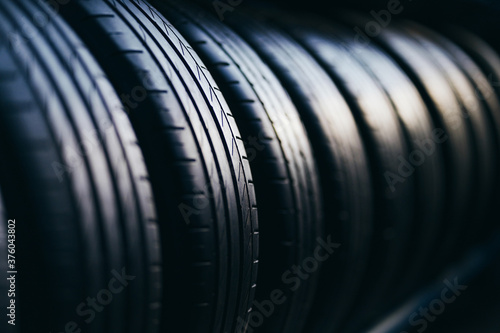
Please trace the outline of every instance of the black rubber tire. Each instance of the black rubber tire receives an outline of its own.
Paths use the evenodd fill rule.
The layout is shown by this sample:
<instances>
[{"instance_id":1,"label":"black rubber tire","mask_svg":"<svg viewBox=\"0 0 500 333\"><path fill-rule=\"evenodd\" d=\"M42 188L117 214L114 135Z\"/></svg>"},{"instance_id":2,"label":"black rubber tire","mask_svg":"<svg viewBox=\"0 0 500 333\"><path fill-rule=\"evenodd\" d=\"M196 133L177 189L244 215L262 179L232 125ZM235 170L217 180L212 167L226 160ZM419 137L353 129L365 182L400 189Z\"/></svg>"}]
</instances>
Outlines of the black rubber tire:
<instances>
[{"instance_id":1,"label":"black rubber tire","mask_svg":"<svg viewBox=\"0 0 500 333\"><path fill-rule=\"evenodd\" d=\"M434 250L440 240L439 235L443 216L445 186L444 179L444 163L442 149L435 141L434 125L430 116L428 109L416 88L408 77L395 62L386 53L373 43L365 45L355 42L355 34L353 30L342 27L336 25L335 29L341 37L341 43L352 50L360 61L364 63L366 69L379 83L389 97L397 112L399 120L404 132L405 139L411 151L404 159L410 162L415 170L414 174L410 176L415 179L414 221L409 248L409 252L405 255L408 263L408 269L399 278L398 285L394 285L391 297L395 301L404 298L428 277L426 270L429 261L434 254Z\"/></svg>"},{"instance_id":2,"label":"black rubber tire","mask_svg":"<svg viewBox=\"0 0 500 333\"><path fill-rule=\"evenodd\" d=\"M495 159L497 158L494 147L496 139L488 115L489 111L477 96L476 89L465 73L466 68L460 65L454 57L459 50L453 47L453 43L437 33L425 27L414 22L405 21L400 23L406 33L419 41L422 46L431 56L434 61L443 71L450 86L453 90L460 104L468 126L468 134L473 144L473 153L472 157L473 163L473 180L472 195L468 204L467 221L463 234L456 240L457 246L454 253L461 253L467 247L477 242L479 235L484 234L486 222L486 212L491 203L496 184L492 181L498 172L495 168ZM448 52L447 48L452 50Z\"/></svg>"},{"instance_id":3,"label":"black rubber tire","mask_svg":"<svg viewBox=\"0 0 500 333\"><path fill-rule=\"evenodd\" d=\"M387 96L380 86L369 74L357 59L355 54L341 45L341 41L334 35L334 29L310 29L294 24L288 26L293 32L294 37L311 53L335 82L346 99L350 107L367 148L373 181L375 196L374 227L367 271L363 277L362 287L357 302L357 313L363 316L374 313L370 308L377 304L379 310L386 299L386 294L398 280L407 265L405 255L408 251L409 242L413 225L414 179L408 178L391 189L387 181L387 174L398 175L399 156L408 156L409 151L396 112ZM376 284L376 289L369 286Z\"/></svg>"},{"instance_id":4,"label":"black rubber tire","mask_svg":"<svg viewBox=\"0 0 500 333\"><path fill-rule=\"evenodd\" d=\"M386 29L374 40L393 58L412 80L426 104L436 128L443 130L442 141L442 146L445 158L446 192L445 197L445 212L439 238L441 241L435 250L436 254L428 264L429 272L436 272L442 270L443 265L448 264L456 248L456 240L462 236L463 227L466 222L466 215L471 196L473 165L473 146L469 136L467 124L463 117L460 105L453 91L441 70L429 56L422 46L402 32L391 26Z\"/></svg>"},{"instance_id":5,"label":"black rubber tire","mask_svg":"<svg viewBox=\"0 0 500 333\"><path fill-rule=\"evenodd\" d=\"M372 218L372 193L371 176L363 143L352 113L334 83L308 52L282 30L264 20L251 19L235 14L226 20L259 54L268 63L287 90L298 109L312 143L316 160L319 168L325 207L326 235L331 236L332 241L341 245L326 263L320 277L320 284L305 331L320 329L331 322L333 317L342 316L342 307L349 307L358 288L365 269L371 234Z\"/></svg>"},{"instance_id":6,"label":"black rubber tire","mask_svg":"<svg viewBox=\"0 0 500 333\"><path fill-rule=\"evenodd\" d=\"M259 271L257 283L256 302L270 307L269 312L261 326L250 321L250 328L265 332L301 332L305 319L304 314L310 309L320 274L311 274L309 278L301 283L301 288L293 292L282 280L282 275L294 265L301 265L304 260L314 254L318 236L323 238L322 203L318 175L310 143L297 111L278 80L258 56L242 39L212 16L207 16L204 10L173 2L155 1L156 6L190 43L202 59L228 101L246 144L253 173L257 198L259 202L260 250ZM282 290L284 302L279 304L270 303L272 290ZM253 311L260 312L259 308L254 306ZM243 331L238 327L237 332Z\"/></svg>"},{"instance_id":7,"label":"black rubber tire","mask_svg":"<svg viewBox=\"0 0 500 333\"><path fill-rule=\"evenodd\" d=\"M20 271L17 280L17 321L19 332L62 331L73 322L86 332L157 332L161 269L155 207L143 159L131 126L115 93L100 68L78 38L61 19L42 3L26 0L0 3L0 182L4 195L4 203L11 219L16 219L16 261ZM104 311L90 310L87 297L109 300L103 294L113 282L116 291L117 275L135 276L131 282L123 280L121 292L117 291L105 308L96 308Z\"/></svg>"},{"instance_id":8,"label":"black rubber tire","mask_svg":"<svg viewBox=\"0 0 500 333\"><path fill-rule=\"evenodd\" d=\"M493 155L496 159L494 170L500 170L500 55L478 36L463 29L455 26L453 27L440 27L439 30L452 40L460 49L455 48L448 50L459 64L460 63L475 86L477 95L485 104L489 111L489 121L495 136L495 151ZM500 202L500 173L496 171L496 175L492 178L495 189L490 202L492 206L487 209L486 216L489 222L483 237L489 237L491 231L498 229L500 226L499 212L497 203Z\"/></svg>"},{"instance_id":9,"label":"black rubber tire","mask_svg":"<svg viewBox=\"0 0 500 333\"><path fill-rule=\"evenodd\" d=\"M489 85L493 87L500 99L500 56L496 50L494 49L477 35L457 26L453 26L451 27L440 27L440 31L463 49L475 62L482 70L488 79Z\"/></svg>"},{"instance_id":10,"label":"black rubber tire","mask_svg":"<svg viewBox=\"0 0 500 333\"><path fill-rule=\"evenodd\" d=\"M233 332L239 318L246 320L254 291L257 272L258 241L257 210L252 178L243 142L229 108L206 67L186 41L164 17L144 1L92 1L75 0L60 8L61 13L91 49L120 95L128 98L130 118L139 140L151 178L159 216L164 265L170 268L170 274L165 274L161 331L168 332L173 327L182 328L183 332Z\"/></svg>"}]
</instances>

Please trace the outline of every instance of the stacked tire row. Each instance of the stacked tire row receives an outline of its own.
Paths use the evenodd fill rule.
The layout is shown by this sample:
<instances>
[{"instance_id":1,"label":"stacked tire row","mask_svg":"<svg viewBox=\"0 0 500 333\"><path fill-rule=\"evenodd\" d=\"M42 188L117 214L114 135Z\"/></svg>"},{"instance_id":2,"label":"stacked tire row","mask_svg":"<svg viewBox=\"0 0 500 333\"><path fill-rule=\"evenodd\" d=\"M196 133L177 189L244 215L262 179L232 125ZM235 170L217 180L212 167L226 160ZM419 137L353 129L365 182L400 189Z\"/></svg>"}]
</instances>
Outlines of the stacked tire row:
<instances>
[{"instance_id":1,"label":"stacked tire row","mask_svg":"<svg viewBox=\"0 0 500 333\"><path fill-rule=\"evenodd\" d=\"M283 12L265 5L242 8L206 6L168 0L138 1L87 0L53 1L0 1L0 268L7 273L7 243L15 244L16 289L15 294L15 326L2 320L2 332L201 332L357 332L390 308L396 306L497 229L500 186L500 96L493 87L500 77L500 58L490 47L468 32L455 29L439 33L409 21L394 22L377 35L355 32L371 23L361 15L342 13L334 21ZM13 287L1 279L2 308L9 306L4 297ZM16 219L15 237L7 237L7 219Z\"/></svg>"}]
</instances>

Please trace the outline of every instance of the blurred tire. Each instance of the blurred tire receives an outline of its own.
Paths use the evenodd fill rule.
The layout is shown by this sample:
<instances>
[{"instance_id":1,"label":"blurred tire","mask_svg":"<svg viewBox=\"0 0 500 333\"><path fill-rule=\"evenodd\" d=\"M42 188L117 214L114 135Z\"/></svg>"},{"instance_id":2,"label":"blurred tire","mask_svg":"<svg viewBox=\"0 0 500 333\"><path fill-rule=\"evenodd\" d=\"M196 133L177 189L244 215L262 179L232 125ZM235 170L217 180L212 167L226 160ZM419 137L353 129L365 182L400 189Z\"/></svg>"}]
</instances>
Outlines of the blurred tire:
<instances>
[{"instance_id":1,"label":"blurred tire","mask_svg":"<svg viewBox=\"0 0 500 333\"><path fill-rule=\"evenodd\" d=\"M325 25L323 29L313 29L310 24L309 29L302 27L293 31L295 38L312 54L334 81L349 105L367 150L368 159L372 176L374 192L374 220L370 251L367 257L368 266L363 278L355 308L360 317L373 315L373 311L369 309L382 303L407 266L405 254L409 249L413 222L414 179L408 177L394 185L391 177L400 177L400 157L409 155L409 148L406 142L395 110L388 97L379 84L366 70L352 49L345 46L336 34L336 30ZM370 286L377 285L376 289ZM319 325L316 331L320 330Z\"/></svg>"},{"instance_id":2,"label":"blurred tire","mask_svg":"<svg viewBox=\"0 0 500 333\"><path fill-rule=\"evenodd\" d=\"M439 136L443 149L446 181L445 210L442 227L439 237L442 241L435 250L436 254L429 265L431 272L435 272L456 255L457 241L463 234L464 227L467 222L465 218L468 210L468 203L471 199L471 189L473 185L473 144L470 137L467 123L463 116L461 107L454 92L442 70L419 43L403 32L395 27L388 27L374 40L395 59L399 65L412 80L426 104L436 127L440 132Z\"/></svg>"},{"instance_id":3,"label":"blurred tire","mask_svg":"<svg viewBox=\"0 0 500 333\"><path fill-rule=\"evenodd\" d=\"M496 184L491 181L499 171L495 167L496 156L494 147L495 141L494 133L488 114L487 106L478 98L478 94L474 85L466 74L467 67L474 66L472 62L463 63L457 58L459 51L452 42L435 32L421 25L407 21L401 24L404 31L410 36L416 39L431 56L434 62L441 68L449 86L453 90L462 110L467 127L467 136L473 144L473 153L471 157L473 164L473 170L471 174L473 185L471 191L476 194L471 197L468 203L468 211L465 217L469 222L465 226L463 233L456 241L457 247L454 253L463 253L463 248L468 244L474 244L485 228L488 207L492 204L491 200Z\"/></svg>"},{"instance_id":4,"label":"blurred tire","mask_svg":"<svg viewBox=\"0 0 500 333\"><path fill-rule=\"evenodd\" d=\"M157 282L161 274L155 209L144 163L134 134L116 93L87 49L67 25L44 4L27 1L3 2L0 6L0 170L0 181L4 195L4 201L11 218L16 220L16 261L21 271L17 278L18 326L21 332L46 331L60 331L69 324L89 331L125 332L127 327L136 327L145 332L153 331L158 320L155 308L161 306L157 297L161 287ZM90 297L97 297L97 308L107 310L99 314L87 302ZM115 286L116 293L109 291L111 281L117 282L118 276L124 281L121 288Z\"/></svg>"},{"instance_id":5,"label":"blurred tire","mask_svg":"<svg viewBox=\"0 0 500 333\"><path fill-rule=\"evenodd\" d=\"M444 163L442 149L435 139L435 126L424 102L413 83L392 58L390 57L374 43L366 44L356 43L354 31L340 26L336 26L341 43L352 50L366 69L377 81L390 99L396 110L403 132L405 141L410 149L409 154L402 157L405 162L399 160L400 164L409 162L415 173L409 176L414 179L415 191L413 205L414 215L412 224L410 241L407 248L406 258L407 268L402 272L393 288L394 295L393 300L400 300L408 295L410 291L428 278L427 269L428 262L434 254L434 250L439 242L439 232L442 227L443 208L445 200Z\"/></svg>"},{"instance_id":6,"label":"blurred tire","mask_svg":"<svg viewBox=\"0 0 500 333\"><path fill-rule=\"evenodd\" d=\"M256 51L271 68L280 80L295 104L303 121L312 144L320 175L325 211L325 234L340 247L333 252L320 273L320 283L311 311L312 318L307 319L320 327L326 322L332 322L332 316L338 316L339 306L349 307L352 295L358 287L358 283L365 269L371 234L372 212L372 194L371 171L368 167L365 148L352 114L340 92L327 74L309 53L302 47L286 32L265 18L267 14L252 14L252 18L235 14L226 20ZM290 327L290 332L299 327L304 318L300 316ZM304 310L303 317L308 312Z\"/></svg>"}]
</instances>

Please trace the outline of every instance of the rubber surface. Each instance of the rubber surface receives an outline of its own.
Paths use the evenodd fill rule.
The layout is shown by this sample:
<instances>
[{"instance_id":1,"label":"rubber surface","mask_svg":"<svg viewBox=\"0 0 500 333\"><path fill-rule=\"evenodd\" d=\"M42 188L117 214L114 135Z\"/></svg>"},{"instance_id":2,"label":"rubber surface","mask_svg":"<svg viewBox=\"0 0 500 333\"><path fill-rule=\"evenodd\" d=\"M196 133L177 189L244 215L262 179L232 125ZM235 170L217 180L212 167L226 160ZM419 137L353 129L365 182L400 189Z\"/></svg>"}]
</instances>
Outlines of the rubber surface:
<instances>
[{"instance_id":1,"label":"rubber surface","mask_svg":"<svg viewBox=\"0 0 500 333\"><path fill-rule=\"evenodd\" d=\"M436 143L435 126L424 102L410 79L388 55L373 43L367 44L356 43L354 31L336 25L335 29L341 37L341 43L353 51L369 73L377 80L390 99L395 108L404 133L405 140L410 148L409 154L398 161L402 164L407 162L414 171L409 177L413 178L415 186L414 218L409 250L405 255L408 263L407 269L399 278L397 284L393 286L393 298L400 299L404 297L427 277L426 270L429 261L434 255L434 250L440 240L438 237L441 226L443 214L445 186L444 179L444 162L441 147ZM396 178L394 186L398 186Z\"/></svg>"},{"instance_id":2,"label":"rubber surface","mask_svg":"<svg viewBox=\"0 0 500 333\"><path fill-rule=\"evenodd\" d=\"M380 301L395 282L406 264L404 254L408 249L409 238L413 220L413 179L407 178L396 187L391 189L387 174L398 175L399 157L408 155L408 149L395 110L381 87L367 72L359 62L352 51L344 47L336 36L326 29L322 32L302 28L293 30L294 35L314 56L336 83L349 104L368 151L369 161L373 176L373 184L375 193L374 232L369 257L369 267L363 278L363 287L357 304L364 309ZM377 289L369 288L374 284L378 285Z\"/></svg>"},{"instance_id":3,"label":"rubber surface","mask_svg":"<svg viewBox=\"0 0 500 333\"><path fill-rule=\"evenodd\" d=\"M445 214L443 218L444 223L439 237L442 241L435 250L436 255L429 264L430 272L435 272L453 256L457 245L457 239L462 236L463 228L466 222L467 209L471 194L473 167L473 144L470 139L466 121L463 116L461 108L456 96L441 69L423 48L417 42L391 26L384 30L376 40L398 63L411 79L426 103L439 135L445 158L446 191Z\"/></svg>"},{"instance_id":4,"label":"rubber surface","mask_svg":"<svg viewBox=\"0 0 500 333\"><path fill-rule=\"evenodd\" d=\"M477 96L476 88L466 75L465 70L454 59L455 52L448 52L445 47L453 48L453 44L435 32L425 27L412 22L405 21L402 26L409 35L417 39L424 49L428 51L434 60L443 70L449 85L453 90L461 106L463 115L467 122L469 135L474 146L472 158L473 162L473 182L472 193L477 193L471 199L468 205L469 210L466 219L469 221L461 238L457 240L458 246L455 252L460 253L465 244L474 243L484 228L486 216L486 211L491 205L491 198L496 185L491 181L499 170L494 168L496 156L494 146L495 138L486 107Z\"/></svg>"},{"instance_id":5,"label":"rubber surface","mask_svg":"<svg viewBox=\"0 0 500 333\"><path fill-rule=\"evenodd\" d=\"M340 303L347 308L364 272L371 234L372 212L372 195L371 178L364 146L352 115L345 101L333 82L308 52L282 30L263 21L265 19L253 20L235 15L233 19L227 20L249 43L271 67L287 90L298 109L312 143L319 170L325 205L326 236L331 236L332 241L341 245L330 257L321 273L321 281L311 313L318 327L330 321L330 317L338 313ZM308 323L306 330L312 329Z\"/></svg>"},{"instance_id":6,"label":"rubber surface","mask_svg":"<svg viewBox=\"0 0 500 333\"><path fill-rule=\"evenodd\" d=\"M148 4L142 1L73 1L59 10L92 51L128 107L129 115L144 153L158 208L164 263L169 270L164 279L162 331L169 331L174 327L182 327L185 332L233 332L240 317L246 322L257 275L258 235L256 203L251 172L243 143L232 114L211 75L189 44L167 20Z\"/></svg>"},{"instance_id":7,"label":"rubber surface","mask_svg":"<svg viewBox=\"0 0 500 333\"><path fill-rule=\"evenodd\" d=\"M460 47L460 51L455 47L450 52L456 60L465 70L470 79L476 87L476 94L486 105L489 110L489 120L496 138L495 143L495 152L492 156L496 156L495 170L500 169L500 108L499 104L500 96L500 55L478 36L458 27L440 27L440 31L444 34ZM488 237L491 230L499 228L498 209L497 204L492 204L490 208L485 215L489 222L484 236ZM492 182L496 188L491 199L492 203L500 202L500 173L497 172ZM466 51L466 55L462 54Z\"/></svg>"},{"instance_id":8,"label":"rubber surface","mask_svg":"<svg viewBox=\"0 0 500 333\"><path fill-rule=\"evenodd\" d=\"M157 329L160 286L159 248L155 209L144 163L134 134L117 96L97 64L82 43L63 21L44 5L30 1L2 2L0 7L0 182L5 195L4 201L11 218L16 220L16 261L23 271L17 277L18 329L23 332L64 330L67 325L76 326L88 332L153 332ZM96 297L106 303L100 312L93 310L87 302L87 297ZM114 283L113 301L109 303L103 294Z\"/></svg>"},{"instance_id":9,"label":"rubber surface","mask_svg":"<svg viewBox=\"0 0 500 333\"><path fill-rule=\"evenodd\" d=\"M276 305L261 326L250 320L250 326L262 332L299 332L303 326L300 320L309 311L320 274L313 274L301 284L300 289L292 292L282 280L282 276L294 265L299 264L314 253L317 243L316 239L322 235L322 199L319 187L318 174L308 138L295 107L275 76L251 48L237 35L213 17L204 15L202 10L173 2L163 5L161 1L155 4L195 49L214 76L219 87L228 101L246 144L254 177L257 198L259 202L260 248L259 272L256 303L269 302L272 290L282 290L286 301Z\"/></svg>"},{"instance_id":10,"label":"rubber surface","mask_svg":"<svg viewBox=\"0 0 500 333\"><path fill-rule=\"evenodd\" d=\"M412 22L395 20L384 29L366 25L368 18L344 13L337 24L300 12L293 14L277 7L234 0L205 1L203 10L182 0L92 0L48 1L18 0L0 3L0 251L0 270L20 269L16 282L16 327L2 322L0 332L26 332L153 333L177 331L192 333L270 332L287 333L360 332L421 288L498 230L500 185L500 57L476 36L455 28L446 36ZM16 219L16 268L7 264L7 218ZM5 296L12 286L4 276L0 282L0 292ZM387 11L371 14L382 27ZM227 8L222 17L216 7ZM353 29L364 25L364 33Z\"/></svg>"}]
</instances>

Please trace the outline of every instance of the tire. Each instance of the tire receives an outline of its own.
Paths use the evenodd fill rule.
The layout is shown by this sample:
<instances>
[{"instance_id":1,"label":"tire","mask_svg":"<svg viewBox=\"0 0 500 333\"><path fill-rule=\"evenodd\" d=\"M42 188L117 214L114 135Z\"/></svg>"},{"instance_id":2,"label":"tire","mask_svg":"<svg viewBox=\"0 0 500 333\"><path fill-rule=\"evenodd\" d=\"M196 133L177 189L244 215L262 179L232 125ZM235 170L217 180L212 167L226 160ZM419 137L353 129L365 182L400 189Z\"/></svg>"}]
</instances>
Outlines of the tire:
<instances>
[{"instance_id":1,"label":"tire","mask_svg":"<svg viewBox=\"0 0 500 333\"><path fill-rule=\"evenodd\" d=\"M368 159L371 170L374 192L374 231L372 237L367 270L364 276L355 311L362 317L374 314L369 308L376 304L383 303L386 294L398 280L399 275L403 272L407 264L404 255L407 251L413 225L413 209L414 181L410 177L391 189L387 174L398 175L399 160L400 156L408 156L409 151L396 113L386 94L360 63L352 51L342 46L341 41L334 35L334 29L317 29L294 28L294 24L289 26L296 40L308 50L334 81L348 103L355 119L368 153ZM374 284L378 286L376 290L368 287Z\"/></svg>"},{"instance_id":2,"label":"tire","mask_svg":"<svg viewBox=\"0 0 500 333\"><path fill-rule=\"evenodd\" d=\"M326 235L331 238L332 242L340 245L326 262L320 276L320 285L305 330L310 331L321 330L322 325L330 325L334 317L342 316L342 307L348 308L352 300L352 295L356 293L360 279L365 269L371 234L372 216L372 192L371 173L368 166L364 145L352 114L339 91L331 79L306 50L302 47L289 35L258 14L252 16L260 18L252 19L235 13L226 20L256 51L271 68L284 86L298 109L312 144L320 175L325 207Z\"/></svg>"},{"instance_id":3,"label":"tire","mask_svg":"<svg viewBox=\"0 0 500 333\"><path fill-rule=\"evenodd\" d=\"M255 304L272 304L262 324L254 318L261 316L259 306L254 305L249 326L262 332L301 332L304 323L300 319L309 311L320 274L311 274L310 278L302 282L299 290L292 292L282 280L282 276L294 265L299 265L314 253L318 237L323 237L322 204L318 174L308 137L297 112L289 97L275 76L252 49L237 35L213 17L206 15L203 10L172 2L156 1L155 5L191 44L207 66L227 100L246 143L253 174L257 198L259 202L260 249L259 270ZM273 304L271 294L275 289L283 293L280 304ZM243 327L237 327L239 333Z\"/></svg>"},{"instance_id":4,"label":"tire","mask_svg":"<svg viewBox=\"0 0 500 333\"><path fill-rule=\"evenodd\" d=\"M449 52L464 69L468 76L475 86L477 95L489 110L488 119L495 137L494 152L492 155L496 157L495 170L500 170L500 70L500 58L496 51L494 50L478 36L471 33L458 27L445 28L441 27L440 30L458 46L449 47ZM489 237L490 233L499 228L498 209L496 203L500 202L500 173L496 172L492 182L495 188L490 201L491 206L487 209L485 216L489 220L487 228L482 236Z\"/></svg>"},{"instance_id":5,"label":"tire","mask_svg":"<svg viewBox=\"0 0 500 333\"><path fill-rule=\"evenodd\" d=\"M19 292L16 296L19 332L60 331L70 326L89 332L126 332L126 326L145 332L156 332L160 287L158 283L161 273L156 214L145 166L134 133L118 98L100 68L82 43L63 21L42 3L21 0L14 2L3 2L0 6L0 182L4 195L4 203L11 219L16 219L16 261L21 270L16 283ZM97 297L97 312L87 303L88 297ZM115 286L121 280L122 287Z\"/></svg>"},{"instance_id":6,"label":"tire","mask_svg":"<svg viewBox=\"0 0 500 333\"><path fill-rule=\"evenodd\" d=\"M153 186L158 211L162 246L163 264L171 269L169 273L164 275L163 309L161 331L170 331L172 327L182 327L183 332L232 332L241 318L246 321L255 287L257 272L258 240L257 209L252 177L244 146L232 114L209 72L191 47L171 24L150 5L142 1L93 1L73 1L60 8L61 15L70 23L94 54L124 101L144 155Z\"/></svg>"},{"instance_id":7,"label":"tire","mask_svg":"<svg viewBox=\"0 0 500 333\"><path fill-rule=\"evenodd\" d=\"M440 233L441 242L435 250L436 254L428 265L429 271L435 273L442 270L443 265L447 265L454 255L458 239L463 236L462 232L466 223L466 216L471 193L473 168L473 147L469 134L466 122L462 116L462 110L454 92L442 71L419 43L399 30L394 26L384 30L375 40L399 65L412 80L426 104L437 130L441 130L440 140L445 158L446 191L445 196L446 202L443 227Z\"/></svg>"},{"instance_id":8,"label":"tire","mask_svg":"<svg viewBox=\"0 0 500 333\"><path fill-rule=\"evenodd\" d=\"M395 108L404 134L406 144L410 147L410 153L403 158L410 162L415 171L410 177L414 178L415 190L415 199L413 203L414 217L411 239L409 245L409 251L405 254L408 264L406 271L399 278L397 284L393 286L394 301L398 301L406 296L428 278L427 267L439 242L439 232L442 227L443 208L445 203L444 161L441 147L436 143L435 128L427 108L418 91L409 78L396 63L393 59L373 43L369 44L356 43L354 31L337 25L335 29L341 37L341 43L352 50L363 64L365 68L378 82L382 88L387 94Z\"/></svg>"},{"instance_id":9,"label":"tire","mask_svg":"<svg viewBox=\"0 0 500 333\"><path fill-rule=\"evenodd\" d=\"M418 40L422 47L430 53L434 62L441 67L451 88L453 89L462 109L468 128L468 134L473 144L473 182L472 193L477 193L470 198L468 214L466 218L469 222L465 227L463 234L457 241L456 253L463 252L464 245L473 245L484 231L486 222L486 211L491 205L491 199L496 185L491 181L499 170L494 168L496 156L494 145L495 138L488 115L489 111L477 96L476 89L465 73L466 68L461 65L456 57L458 51L450 41L433 31L416 23L407 21L401 24L408 35Z\"/></svg>"}]
</instances>

